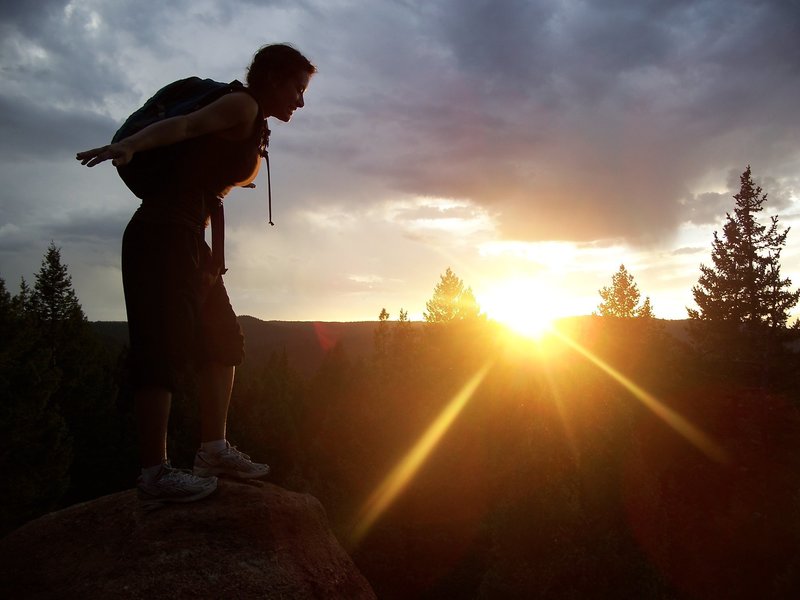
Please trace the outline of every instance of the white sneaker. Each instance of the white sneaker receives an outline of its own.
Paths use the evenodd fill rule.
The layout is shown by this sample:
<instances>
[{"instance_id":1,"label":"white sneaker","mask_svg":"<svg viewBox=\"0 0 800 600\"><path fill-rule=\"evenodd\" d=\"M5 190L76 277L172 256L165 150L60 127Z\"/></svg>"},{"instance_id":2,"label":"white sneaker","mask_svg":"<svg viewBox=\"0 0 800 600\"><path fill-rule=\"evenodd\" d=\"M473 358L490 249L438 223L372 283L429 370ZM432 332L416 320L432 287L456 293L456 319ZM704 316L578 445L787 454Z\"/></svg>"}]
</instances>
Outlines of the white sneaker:
<instances>
[{"instance_id":1,"label":"white sneaker","mask_svg":"<svg viewBox=\"0 0 800 600\"><path fill-rule=\"evenodd\" d=\"M243 479L256 479L265 477L270 473L269 465L253 462L248 456L226 442L226 448L220 452L214 454L206 452L202 448L198 450L194 463L193 474L200 477L221 476L226 476Z\"/></svg>"},{"instance_id":2,"label":"white sneaker","mask_svg":"<svg viewBox=\"0 0 800 600\"><path fill-rule=\"evenodd\" d=\"M165 462L161 467L160 471L154 480L147 482L140 476L137 485L137 493L140 500L149 506L153 506L168 503L184 503L199 500L213 493L217 487L217 477L205 478L199 477L186 470L173 468L169 462Z\"/></svg>"}]
</instances>

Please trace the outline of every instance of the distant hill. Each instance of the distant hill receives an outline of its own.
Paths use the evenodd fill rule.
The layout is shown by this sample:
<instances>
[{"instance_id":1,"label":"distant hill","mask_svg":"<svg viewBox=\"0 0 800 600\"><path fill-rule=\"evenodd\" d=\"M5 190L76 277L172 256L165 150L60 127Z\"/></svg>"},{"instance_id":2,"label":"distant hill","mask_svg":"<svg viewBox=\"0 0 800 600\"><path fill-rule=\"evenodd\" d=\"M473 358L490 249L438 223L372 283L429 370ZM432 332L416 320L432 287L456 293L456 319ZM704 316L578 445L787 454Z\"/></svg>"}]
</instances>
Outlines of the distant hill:
<instances>
[{"instance_id":1,"label":"distant hill","mask_svg":"<svg viewBox=\"0 0 800 600\"><path fill-rule=\"evenodd\" d=\"M91 323L91 326L98 335L107 345L112 351L118 351L129 343L127 322L123 321L96 321Z\"/></svg>"},{"instance_id":2,"label":"distant hill","mask_svg":"<svg viewBox=\"0 0 800 600\"><path fill-rule=\"evenodd\" d=\"M378 321L347 322L275 321L265 321L245 315L238 318L245 335L246 362L252 365L267 360L273 352L286 352L290 366L306 377L313 375L319 367L328 351L340 343L351 360L356 360L369 356L373 347L373 336ZM99 322L91 323L95 330L113 352L119 352L128 342L127 322ZM659 320L667 334L685 342L689 339L687 328L688 320ZM599 317L580 316L558 320L567 329L590 327L593 319ZM423 323L415 322L412 326L421 327Z\"/></svg>"},{"instance_id":3,"label":"distant hill","mask_svg":"<svg viewBox=\"0 0 800 600\"><path fill-rule=\"evenodd\" d=\"M238 317L245 336L246 362L253 363L267 360L273 352L286 352L290 365L303 375L309 376L316 372L327 352L340 343L350 358L355 359L367 356L372 351L373 333L377 325L376 321L358 322L315 322L293 321L264 321L247 315ZM99 321L91 323L94 329L112 351L117 352L128 343L127 322L105 322Z\"/></svg>"},{"instance_id":4,"label":"distant hill","mask_svg":"<svg viewBox=\"0 0 800 600\"><path fill-rule=\"evenodd\" d=\"M367 356L372 350L373 334L378 322L317 322L265 321L249 316L240 316L239 321L245 335L246 361L251 362L267 360L272 352L286 352L290 366L304 375L309 376L316 372L327 352L340 343L349 357L355 359Z\"/></svg>"},{"instance_id":5,"label":"distant hill","mask_svg":"<svg viewBox=\"0 0 800 600\"><path fill-rule=\"evenodd\" d=\"M676 320L659 319L657 318L653 320L660 325L666 334L675 338L680 341L685 342L690 341L689 327L690 319ZM602 317L591 315L585 315L583 316L566 317L557 320L556 323L561 330L568 331L576 328L581 329L593 326L597 319L602 319Z\"/></svg>"}]
</instances>

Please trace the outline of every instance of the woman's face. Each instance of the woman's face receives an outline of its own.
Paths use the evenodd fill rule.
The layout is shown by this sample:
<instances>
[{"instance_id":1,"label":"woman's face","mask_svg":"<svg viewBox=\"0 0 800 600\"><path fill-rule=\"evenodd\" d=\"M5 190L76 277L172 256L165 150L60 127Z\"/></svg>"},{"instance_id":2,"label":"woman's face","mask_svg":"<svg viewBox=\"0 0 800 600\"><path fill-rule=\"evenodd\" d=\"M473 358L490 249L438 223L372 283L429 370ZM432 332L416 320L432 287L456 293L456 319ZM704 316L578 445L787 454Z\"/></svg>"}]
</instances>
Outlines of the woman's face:
<instances>
[{"instance_id":1,"label":"woman's face","mask_svg":"<svg viewBox=\"0 0 800 600\"><path fill-rule=\"evenodd\" d=\"M265 116L273 116L282 121L287 122L291 119L292 115L295 110L304 106L304 93L309 83L310 75L304 72L300 72L293 76L287 78L270 89L269 96L267 100L266 107Z\"/></svg>"}]
</instances>

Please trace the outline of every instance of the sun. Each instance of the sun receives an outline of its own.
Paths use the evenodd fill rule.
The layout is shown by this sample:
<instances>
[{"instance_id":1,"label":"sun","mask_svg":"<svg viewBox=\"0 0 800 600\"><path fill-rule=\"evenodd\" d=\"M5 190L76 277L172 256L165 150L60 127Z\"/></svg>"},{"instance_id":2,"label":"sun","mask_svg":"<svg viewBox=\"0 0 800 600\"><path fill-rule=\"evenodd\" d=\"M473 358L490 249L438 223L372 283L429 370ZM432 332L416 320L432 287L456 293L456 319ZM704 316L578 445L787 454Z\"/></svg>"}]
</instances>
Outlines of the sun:
<instances>
[{"instance_id":1,"label":"sun","mask_svg":"<svg viewBox=\"0 0 800 600\"><path fill-rule=\"evenodd\" d=\"M489 318L505 325L517 333L532 338L541 338L551 329L553 322L564 308L559 306L557 295L553 294L553 290L536 279L528 278L518 278L499 281L479 297L479 304Z\"/></svg>"}]
</instances>

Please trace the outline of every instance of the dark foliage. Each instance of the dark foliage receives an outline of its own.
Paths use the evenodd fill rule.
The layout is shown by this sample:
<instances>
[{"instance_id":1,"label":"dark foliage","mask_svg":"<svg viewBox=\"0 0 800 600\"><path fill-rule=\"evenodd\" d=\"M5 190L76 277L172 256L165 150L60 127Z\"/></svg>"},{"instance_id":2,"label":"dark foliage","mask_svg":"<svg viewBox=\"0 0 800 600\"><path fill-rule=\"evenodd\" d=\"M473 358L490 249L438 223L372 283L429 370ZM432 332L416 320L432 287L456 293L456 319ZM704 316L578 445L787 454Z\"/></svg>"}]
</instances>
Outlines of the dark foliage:
<instances>
[{"instance_id":1,"label":"dark foliage","mask_svg":"<svg viewBox=\"0 0 800 600\"><path fill-rule=\"evenodd\" d=\"M51 353L34 321L23 305L26 299L24 295L12 298L5 287L5 282L0 278L0 410L0 460L5 490L0 508L0 535L57 506L69 485L69 469L72 459L72 445L64 417L53 397L58 388L58 377L51 366Z\"/></svg>"},{"instance_id":2,"label":"dark foliage","mask_svg":"<svg viewBox=\"0 0 800 600\"><path fill-rule=\"evenodd\" d=\"M256 456L276 457L276 483L313 494L323 502L336 532L381 598L782 598L800 588L792 545L800 541L800 512L793 507L800 484L800 426L793 391L752 387L746 382L704 371L690 347L653 320L595 318L562 323L563 338L541 344L513 342L484 321L452 323L444 327L380 320L374 324L379 341L371 355L349 355L344 345L333 346L313 378L299 378L280 352L243 366L236 384L231 428ZM489 364L481 383L424 461L365 533L357 534L366 504L471 378ZM677 419L671 427L662 417L670 413L679 416L712 443L712 451L692 438Z\"/></svg>"},{"instance_id":3,"label":"dark foliage","mask_svg":"<svg viewBox=\"0 0 800 600\"><path fill-rule=\"evenodd\" d=\"M2 448L0 453L5 481L14 493L4 494L2 531L6 532L29 519L55 508L129 487L131 471L123 467L133 452L133 441L128 423L130 407L118 406L117 377L120 372L118 355L107 350L86 320L73 289L67 266L61 263L60 250L51 243L45 255L33 290L23 281L17 296L11 298L4 285L0 291L0 318L3 330L0 369Z\"/></svg>"}]
</instances>

